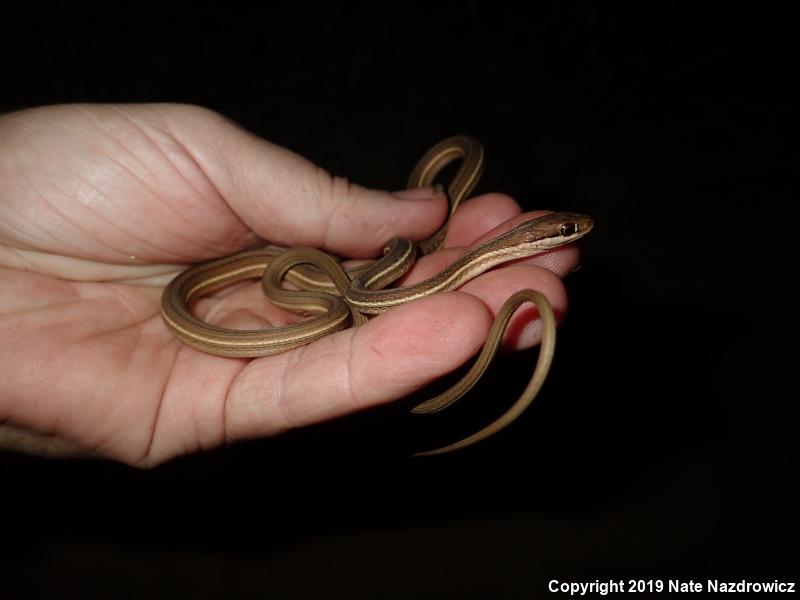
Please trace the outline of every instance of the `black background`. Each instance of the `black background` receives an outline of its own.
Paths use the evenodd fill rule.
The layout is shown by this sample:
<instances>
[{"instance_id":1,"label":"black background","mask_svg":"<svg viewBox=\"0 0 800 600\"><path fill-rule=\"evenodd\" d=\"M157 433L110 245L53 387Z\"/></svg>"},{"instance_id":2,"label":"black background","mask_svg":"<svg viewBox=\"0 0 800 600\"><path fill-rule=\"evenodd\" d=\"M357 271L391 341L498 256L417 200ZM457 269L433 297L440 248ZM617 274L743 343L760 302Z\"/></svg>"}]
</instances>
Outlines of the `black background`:
<instances>
[{"instance_id":1,"label":"black background","mask_svg":"<svg viewBox=\"0 0 800 600\"><path fill-rule=\"evenodd\" d=\"M58 3L5 19L0 77L0 111L61 102L191 102L215 109L265 138L293 149L337 174L369 186L398 189L418 157L437 140L460 132L478 136L488 152L487 170L479 191L505 191L528 208L568 209L593 214L598 225L584 243L583 269L567 278L571 302L550 379L534 407L502 435L463 453L427 460L408 459L408 435L418 427L396 412L376 413L181 459L145 472L106 462L44 460L0 453L1 569L4 585L43 595L79 588L86 597L326 597L545 597L547 582L642 578L797 578L796 336L790 289L796 274L793 170L798 160L790 15L777 12L628 7L624 10L558 3L523 8L465 2L457 4L239 9L225 6L80 8ZM511 357L477 399L523 383L532 355ZM457 436L460 419L452 416L436 424ZM482 408L462 409L465 424Z\"/></svg>"}]
</instances>

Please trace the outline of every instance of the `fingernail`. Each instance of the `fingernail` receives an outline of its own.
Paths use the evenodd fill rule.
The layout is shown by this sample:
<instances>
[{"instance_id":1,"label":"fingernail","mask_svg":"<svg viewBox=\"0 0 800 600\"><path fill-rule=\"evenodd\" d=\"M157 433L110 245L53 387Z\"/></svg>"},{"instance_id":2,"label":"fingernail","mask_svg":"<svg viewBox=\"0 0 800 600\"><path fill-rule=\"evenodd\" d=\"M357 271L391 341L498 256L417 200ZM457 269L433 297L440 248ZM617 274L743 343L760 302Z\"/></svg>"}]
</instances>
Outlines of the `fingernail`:
<instances>
[{"instance_id":1,"label":"fingernail","mask_svg":"<svg viewBox=\"0 0 800 600\"><path fill-rule=\"evenodd\" d=\"M394 192L392 195L397 198L403 200L422 200L436 198L441 195L442 191L441 186L429 186L427 187L415 188Z\"/></svg>"}]
</instances>

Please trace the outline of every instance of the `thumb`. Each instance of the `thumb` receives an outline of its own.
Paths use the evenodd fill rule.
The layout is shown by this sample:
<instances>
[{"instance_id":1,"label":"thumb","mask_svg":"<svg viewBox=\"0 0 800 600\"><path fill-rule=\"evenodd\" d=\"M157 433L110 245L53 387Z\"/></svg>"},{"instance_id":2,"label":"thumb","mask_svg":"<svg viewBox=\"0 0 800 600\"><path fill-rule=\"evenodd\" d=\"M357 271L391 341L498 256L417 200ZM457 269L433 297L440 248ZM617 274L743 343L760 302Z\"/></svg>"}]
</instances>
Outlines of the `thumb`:
<instances>
[{"instance_id":1,"label":"thumb","mask_svg":"<svg viewBox=\"0 0 800 600\"><path fill-rule=\"evenodd\" d=\"M433 233L445 219L447 206L445 194L433 188L423 188L395 193L368 189L331 174L291 151L262 139L215 113L210 113L211 137L203 136L203 144L193 149L193 155L237 216L260 237L284 246L306 245L320 247L337 254L354 258L374 256L388 239L395 236L421 240ZM197 132L196 120L191 127Z\"/></svg>"}]
</instances>

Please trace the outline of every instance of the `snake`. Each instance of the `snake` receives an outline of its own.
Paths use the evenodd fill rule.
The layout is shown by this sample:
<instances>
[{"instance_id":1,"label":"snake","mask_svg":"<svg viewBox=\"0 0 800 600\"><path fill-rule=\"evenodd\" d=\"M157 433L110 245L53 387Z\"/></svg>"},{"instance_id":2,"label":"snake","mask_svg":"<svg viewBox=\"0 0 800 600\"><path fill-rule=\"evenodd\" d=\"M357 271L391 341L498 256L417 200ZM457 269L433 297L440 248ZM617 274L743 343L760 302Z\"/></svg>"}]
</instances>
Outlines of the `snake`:
<instances>
[{"instance_id":1,"label":"snake","mask_svg":"<svg viewBox=\"0 0 800 600\"><path fill-rule=\"evenodd\" d=\"M268 245L195 265L179 274L164 289L160 311L167 326L185 345L217 356L253 358L280 353L308 344L351 326L361 326L374 316L398 306L437 293L458 289L464 283L501 264L541 254L577 241L593 229L592 217L574 212L555 212L525 221L499 236L471 248L438 273L418 283L401 287L388 287L407 272L419 256L432 253L442 247L452 215L475 188L484 170L484 152L481 144L471 136L459 135L440 141L421 158L409 176L408 188L430 187L445 167L458 160L462 161L447 188L449 214L443 225L432 235L418 243L404 238L393 238L384 244L382 257L356 267L343 268L342 259L312 247L287 248ZM447 408L468 392L482 377L497 352L512 316L525 303L534 303L544 328L534 372L520 396L500 417L469 436L440 448L417 452L415 456L440 454L462 449L490 437L514 421L531 404L544 383L554 356L556 323L552 308L544 293L526 288L512 295L499 310L480 354L466 374L448 390L411 408L413 414L432 414ZM264 294L274 305L310 317L300 322L276 328L242 330L226 328L202 321L191 313L192 301L236 282L260 278ZM285 287L287 281L296 289Z\"/></svg>"}]
</instances>

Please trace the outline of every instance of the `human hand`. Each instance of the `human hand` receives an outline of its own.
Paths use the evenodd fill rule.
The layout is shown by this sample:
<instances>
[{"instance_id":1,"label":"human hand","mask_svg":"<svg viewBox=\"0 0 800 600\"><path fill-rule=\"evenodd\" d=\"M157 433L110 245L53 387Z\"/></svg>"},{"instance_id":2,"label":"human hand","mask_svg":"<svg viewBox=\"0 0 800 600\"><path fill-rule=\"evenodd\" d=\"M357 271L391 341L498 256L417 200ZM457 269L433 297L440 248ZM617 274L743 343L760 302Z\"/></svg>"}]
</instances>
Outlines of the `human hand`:
<instances>
[{"instance_id":1,"label":"human hand","mask_svg":"<svg viewBox=\"0 0 800 600\"><path fill-rule=\"evenodd\" d=\"M577 266L577 249L567 247L483 274L454 293L440 294L401 306L356 329L349 329L285 353L251 360L215 357L182 345L164 325L159 310L162 287L187 264L229 254L263 243L316 246L334 254L356 258L374 257L392 235L420 240L435 231L445 217L446 199L429 188L393 194L363 188L331 175L293 153L257 138L210 110L182 105L69 105L29 110L0 116L0 446L56 455L79 453L109 457L145 468L173 457L244 438L263 437L398 399L461 365L481 347L497 309L518 289L533 288L545 292L559 315L566 309L566 294L559 278ZM444 250L420 259L404 281L410 283L431 276L466 248L532 217L506 196L491 194L470 199L452 218ZM204 320L231 328L279 327L298 318L267 304L257 281L232 287L196 302L195 313ZM536 344L541 333L529 310L516 315L505 339L516 348Z\"/></svg>"}]
</instances>

